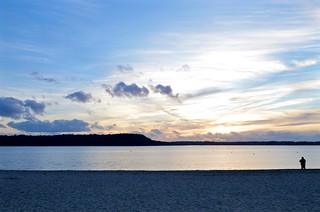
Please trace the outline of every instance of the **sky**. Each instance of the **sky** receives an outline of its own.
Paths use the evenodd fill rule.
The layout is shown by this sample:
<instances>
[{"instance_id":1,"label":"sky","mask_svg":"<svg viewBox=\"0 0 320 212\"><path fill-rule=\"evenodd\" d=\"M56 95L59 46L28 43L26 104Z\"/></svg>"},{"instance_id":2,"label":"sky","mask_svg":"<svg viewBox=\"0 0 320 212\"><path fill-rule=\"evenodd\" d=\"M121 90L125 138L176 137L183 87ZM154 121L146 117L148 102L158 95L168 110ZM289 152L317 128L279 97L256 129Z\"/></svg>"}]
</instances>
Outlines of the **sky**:
<instances>
[{"instance_id":1,"label":"sky","mask_svg":"<svg viewBox=\"0 0 320 212\"><path fill-rule=\"evenodd\" d=\"M320 141L320 0L223 0L46 0L5 0L0 3L0 134L89 134L140 133L156 140L171 141Z\"/></svg>"}]
</instances>

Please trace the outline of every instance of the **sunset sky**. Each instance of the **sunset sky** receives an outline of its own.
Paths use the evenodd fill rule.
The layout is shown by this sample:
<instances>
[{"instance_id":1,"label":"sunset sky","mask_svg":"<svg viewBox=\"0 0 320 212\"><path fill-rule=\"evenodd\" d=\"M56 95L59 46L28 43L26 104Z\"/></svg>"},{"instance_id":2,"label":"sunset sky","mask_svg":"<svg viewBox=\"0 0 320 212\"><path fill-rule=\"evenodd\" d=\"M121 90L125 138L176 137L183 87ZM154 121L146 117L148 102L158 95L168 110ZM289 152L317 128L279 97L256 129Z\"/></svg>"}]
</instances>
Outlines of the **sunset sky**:
<instances>
[{"instance_id":1,"label":"sunset sky","mask_svg":"<svg viewBox=\"0 0 320 212\"><path fill-rule=\"evenodd\" d=\"M241 141L264 140L304 140L311 141L320 140L320 0L222 0L32 0L5 0L0 2L0 134L5 134L116 133L141 133L153 139L167 141L184 140Z\"/></svg>"}]
</instances>

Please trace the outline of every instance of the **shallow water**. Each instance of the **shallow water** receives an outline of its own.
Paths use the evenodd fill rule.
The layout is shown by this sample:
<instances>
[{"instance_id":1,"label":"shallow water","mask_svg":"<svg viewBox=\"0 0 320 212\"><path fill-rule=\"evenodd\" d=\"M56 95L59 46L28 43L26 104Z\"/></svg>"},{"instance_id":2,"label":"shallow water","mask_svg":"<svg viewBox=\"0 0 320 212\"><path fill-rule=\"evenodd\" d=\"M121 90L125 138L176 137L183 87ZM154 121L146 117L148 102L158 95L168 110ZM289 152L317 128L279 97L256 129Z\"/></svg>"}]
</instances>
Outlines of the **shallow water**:
<instances>
[{"instance_id":1,"label":"shallow water","mask_svg":"<svg viewBox=\"0 0 320 212\"><path fill-rule=\"evenodd\" d=\"M165 146L123 147L0 147L0 170L243 170L276 169L296 169L300 167L299 160L303 155L307 161L307 168L320 168L320 146L204 146Z\"/></svg>"}]
</instances>

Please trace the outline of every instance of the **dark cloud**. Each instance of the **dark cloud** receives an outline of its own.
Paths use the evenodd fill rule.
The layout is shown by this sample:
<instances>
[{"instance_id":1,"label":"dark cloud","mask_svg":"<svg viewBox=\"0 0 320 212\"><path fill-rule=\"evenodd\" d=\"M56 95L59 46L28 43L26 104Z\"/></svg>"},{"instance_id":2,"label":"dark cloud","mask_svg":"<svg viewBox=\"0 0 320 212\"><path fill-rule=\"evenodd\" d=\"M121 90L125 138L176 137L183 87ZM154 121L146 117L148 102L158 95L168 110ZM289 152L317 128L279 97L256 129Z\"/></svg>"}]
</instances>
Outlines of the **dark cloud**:
<instances>
[{"instance_id":1,"label":"dark cloud","mask_svg":"<svg viewBox=\"0 0 320 212\"><path fill-rule=\"evenodd\" d=\"M43 103L39 103L33 100L25 100L24 102L26 107L30 107L35 114L43 114L45 111L45 104Z\"/></svg>"},{"instance_id":2,"label":"dark cloud","mask_svg":"<svg viewBox=\"0 0 320 212\"><path fill-rule=\"evenodd\" d=\"M92 101L93 101L93 99L92 95L88 93L84 93L83 91L77 91L79 92L75 92L66 96L65 98L70 99L70 100L75 102L86 103Z\"/></svg>"},{"instance_id":3,"label":"dark cloud","mask_svg":"<svg viewBox=\"0 0 320 212\"><path fill-rule=\"evenodd\" d=\"M35 119L34 115L36 115L43 114L45 110L45 104L43 103L39 103L33 100L27 100L23 101L16 99L12 97L0 97L0 116L5 117L13 118L14 119L22 119L22 118L30 120Z\"/></svg>"},{"instance_id":4,"label":"dark cloud","mask_svg":"<svg viewBox=\"0 0 320 212\"><path fill-rule=\"evenodd\" d=\"M50 133L71 132L86 132L90 131L88 123L84 121L75 119L73 120L56 120L52 122L45 120L47 121L42 121L36 120L21 122L18 123L14 122L9 122L7 125L15 129L26 132L37 132Z\"/></svg>"},{"instance_id":5,"label":"dark cloud","mask_svg":"<svg viewBox=\"0 0 320 212\"><path fill-rule=\"evenodd\" d=\"M15 119L20 119L24 117L29 116L31 115L28 108L25 107L23 101L10 97L1 97L0 100L0 116L5 117L7 117Z\"/></svg>"},{"instance_id":6,"label":"dark cloud","mask_svg":"<svg viewBox=\"0 0 320 212\"><path fill-rule=\"evenodd\" d=\"M154 87L155 86L150 86L153 91L153 92L163 94L161 95L165 95L173 99L175 99L179 101L178 96L179 94L174 95L172 90L171 86L164 86L160 84L158 84L158 85Z\"/></svg>"},{"instance_id":7,"label":"dark cloud","mask_svg":"<svg viewBox=\"0 0 320 212\"><path fill-rule=\"evenodd\" d=\"M104 130L111 130L115 128L116 126L116 124L109 125L105 126L100 125L98 122L95 122L95 123L91 125L92 130L93 129Z\"/></svg>"},{"instance_id":8,"label":"dark cloud","mask_svg":"<svg viewBox=\"0 0 320 212\"><path fill-rule=\"evenodd\" d=\"M58 83L56 82L58 81L53 78L45 77L41 75L37 72L32 72L31 75L32 76L36 79L38 80L47 82L52 83Z\"/></svg>"},{"instance_id":9,"label":"dark cloud","mask_svg":"<svg viewBox=\"0 0 320 212\"><path fill-rule=\"evenodd\" d=\"M134 71L133 67L127 64L128 65L118 65L117 67L119 71L124 72L130 72Z\"/></svg>"},{"instance_id":10,"label":"dark cloud","mask_svg":"<svg viewBox=\"0 0 320 212\"><path fill-rule=\"evenodd\" d=\"M144 97L148 96L149 92L149 90L145 87L144 86L140 87L134 83L130 85L126 85L124 82L120 82L115 85L116 86L109 88L111 87L106 86L106 92L110 94L113 97L126 97L130 98L135 97Z\"/></svg>"}]
</instances>

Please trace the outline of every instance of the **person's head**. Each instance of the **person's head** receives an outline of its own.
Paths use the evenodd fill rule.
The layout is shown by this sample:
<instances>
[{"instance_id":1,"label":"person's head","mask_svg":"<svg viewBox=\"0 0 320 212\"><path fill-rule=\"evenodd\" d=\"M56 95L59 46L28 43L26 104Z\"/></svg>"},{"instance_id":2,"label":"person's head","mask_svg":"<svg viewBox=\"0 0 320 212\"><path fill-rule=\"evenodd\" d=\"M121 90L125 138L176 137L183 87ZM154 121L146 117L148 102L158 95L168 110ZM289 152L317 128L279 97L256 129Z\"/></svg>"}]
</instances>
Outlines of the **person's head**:
<instances>
[{"instance_id":1,"label":"person's head","mask_svg":"<svg viewBox=\"0 0 320 212\"><path fill-rule=\"evenodd\" d=\"M304 159L304 157L301 158Z\"/></svg>"}]
</instances>

